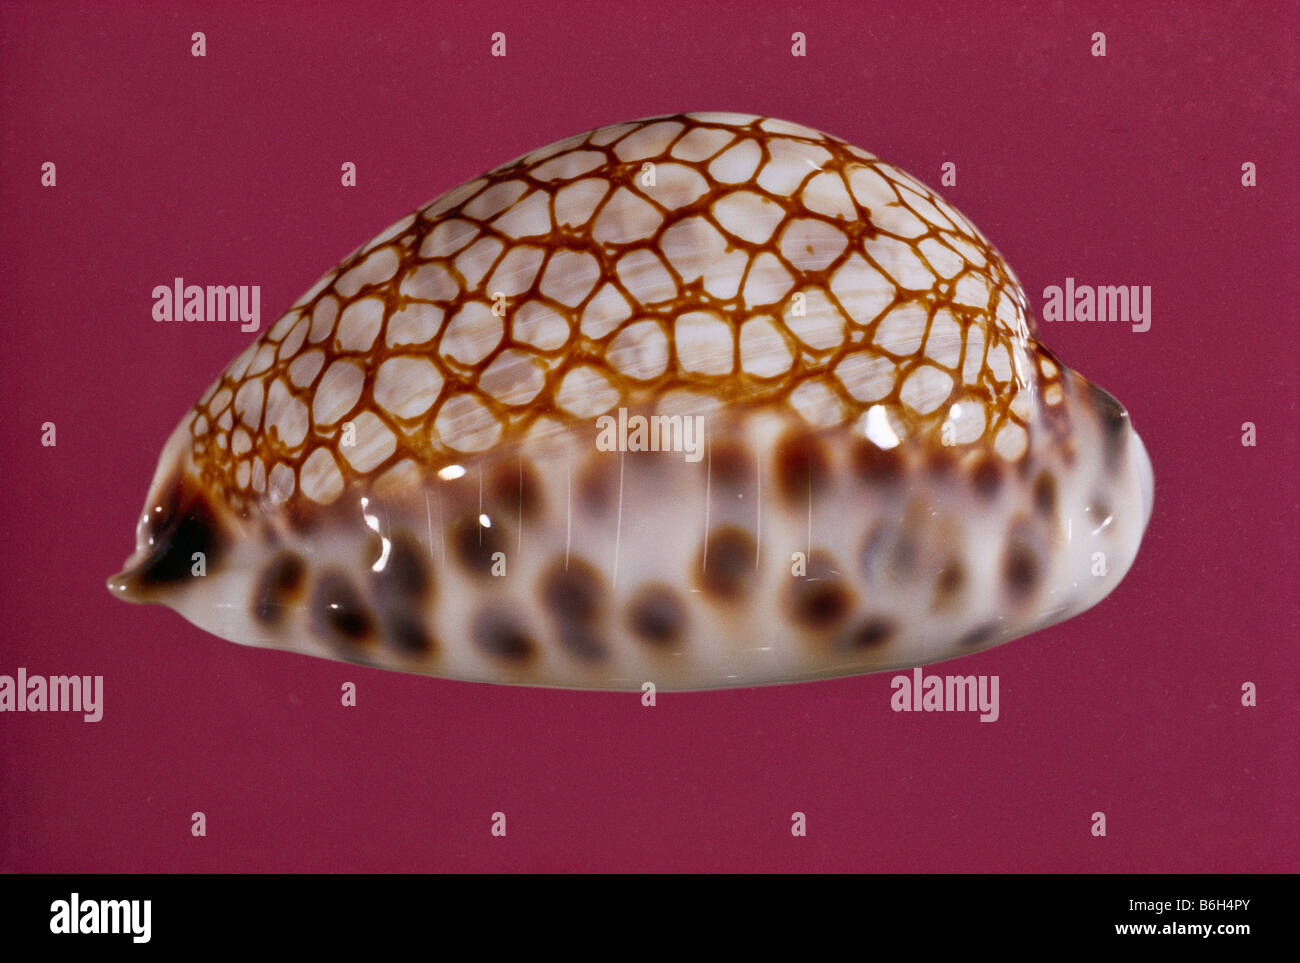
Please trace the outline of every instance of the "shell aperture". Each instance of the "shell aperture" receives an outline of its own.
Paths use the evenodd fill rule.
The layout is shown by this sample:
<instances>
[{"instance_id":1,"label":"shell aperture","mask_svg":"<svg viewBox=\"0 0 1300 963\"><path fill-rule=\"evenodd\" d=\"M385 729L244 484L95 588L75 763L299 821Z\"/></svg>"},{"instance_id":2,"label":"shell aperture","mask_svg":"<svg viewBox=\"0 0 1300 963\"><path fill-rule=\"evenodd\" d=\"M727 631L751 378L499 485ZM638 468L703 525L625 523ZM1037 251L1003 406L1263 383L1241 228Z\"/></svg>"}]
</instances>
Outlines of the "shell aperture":
<instances>
[{"instance_id":1,"label":"shell aperture","mask_svg":"<svg viewBox=\"0 0 1300 963\"><path fill-rule=\"evenodd\" d=\"M323 278L224 370L167 440L137 530L137 549L109 589L127 600L167 604L199 627L231 641L464 680L588 688L705 688L804 680L927 664L1007 641L1084 611L1111 591L1131 566L1152 508L1152 467L1123 407L1039 344L1028 303L1014 274L976 227L925 185L857 147L795 123L737 114L691 113L608 126L542 148L456 188L385 230Z\"/></svg>"}]
</instances>

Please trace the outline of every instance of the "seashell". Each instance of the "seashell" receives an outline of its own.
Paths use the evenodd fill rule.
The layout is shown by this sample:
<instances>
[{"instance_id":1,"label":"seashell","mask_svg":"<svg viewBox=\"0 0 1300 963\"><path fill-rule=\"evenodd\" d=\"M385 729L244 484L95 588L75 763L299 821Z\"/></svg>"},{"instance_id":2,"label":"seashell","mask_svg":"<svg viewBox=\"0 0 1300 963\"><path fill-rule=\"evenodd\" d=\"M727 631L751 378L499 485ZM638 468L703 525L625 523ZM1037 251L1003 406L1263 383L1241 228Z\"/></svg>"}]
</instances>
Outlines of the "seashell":
<instances>
[{"instance_id":1,"label":"seashell","mask_svg":"<svg viewBox=\"0 0 1300 963\"><path fill-rule=\"evenodd\" d=\"M200 628L235 642L465 680L587 688L706 688L804 680L912 666L972 653L1073 616L1106 597L1132 565L1152 507L1152 466L1124 408L1038 343L1028 300L1004 259L963 215L919 181L845 141L793 123L738 114L694 113L609 126L547 146L454 189L381 233L323 278L218 377L166 441L126 569L108 584L123 599L167 604Z\"/></svg>"}]
</instances>

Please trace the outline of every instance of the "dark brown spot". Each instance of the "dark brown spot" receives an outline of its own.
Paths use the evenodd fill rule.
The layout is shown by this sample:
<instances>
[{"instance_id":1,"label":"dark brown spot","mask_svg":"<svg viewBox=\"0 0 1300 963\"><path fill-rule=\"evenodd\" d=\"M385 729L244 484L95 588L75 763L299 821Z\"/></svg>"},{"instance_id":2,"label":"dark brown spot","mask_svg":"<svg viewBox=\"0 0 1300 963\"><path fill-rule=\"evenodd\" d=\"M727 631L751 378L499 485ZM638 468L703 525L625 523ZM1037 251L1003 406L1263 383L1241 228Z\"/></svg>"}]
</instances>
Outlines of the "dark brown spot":
<instances>
[{"instance_id":1,"label":"dark brown spot","mask_svg":"<svg viewBox=\"0 0 1300 963\"><path fill-rule=\"evenodd\" d=\"M1057 484L1053 475L1044 469L1035 479L1033 491L1033 498L1035 509L1041 517L1050 518L1055 516L1058 504Z\"/></svg>"},{"instance_id":2,"label":"dark brown spot","mask_svg":"<svg viewBox=\"0 0 1300 963\"><path fill-rule=\"evenodd\" d=\"M206 496L187 483L174 482L164 488L163 501L148 515L147 530L152 553L126 577L140 589L147 590L184 582L194 577L195 553L203 554L205 574L211 574L224 549L224 541L219 534L219 524Z\"/></svg>"},{"instance_id":3,"label":"dark brown spot","mask_svg":"<svg viewBox=\"0 0 1300 963\"><path fill-rule=\"evenodd\" d=\"M357 645L366 641L372 633L373 623L360 596L342 572L330 571L323 574L317 583L312 598L311 607L317 633L330 641Z\"/></svg>"},{"instance_id":4,"label":"dark brown spot","mask_svg":"<svg viewBox=\"0 0 1300 963\"><path fill-rule=\"evenodd\" d=\"M486 492L488 503L495 513L504 513L513 519L534 520L544 508L541 479L529 461L516 458L502 462L492 468L487 479Z\"/></svg>"},{"instance_id":5,"label":"dark brown spot","mask_svg":"<svg viewBox=\"0 0 1300 963\"><path fill-rule=\"evenodd\" d=\"M508 613L489 609L482 612L474 619L471 630L474 641L485 653L496 658L521 663L530 660L536 651L536 644L515 618Z\"/></svg>"},{"instance_id":6,"label":"dark brown spot","mask_svg":"<svg viewBox=\"0 0 1300 963\"><path fill-rule=\"evenodd\" d=\"M747 531L737 526L721 526L711 531L697 561L696 571L699 586L710 595L727 600L737 599L749 592L755 577L756 543Z\"/></svg>"},{"instance_id":7,"label":"dark brown spot","mask_svg":"<svg viewBox=\"0 0 1300 963\"><path fill-rule=\"evenodd\" d=\"M387 558L381 553L372 566L382 560L384 566L374 573L377 593L382 600L397 602L418 603L427 599L432 585L432 579L428 564L428 554L423 545L408 535L398 533L389 542Z\"/></svg>"},{"instance_id":8,"label":"dark brown spot","mask_svg":"<svg viewBox=\"0 0 1300 963\"><path fill-rule=\"evenodd\" d=\"M955 475L957 462L953 452L945 448L930 451L926 456L925 465L927 473L938 479L946 480Z\"/></svg>"},{"instance_id":9,"label":"dark brown spot","mask_svg":"<svg viewBox=\"0 0 1300 963\"><path fill-rule=\"evenodd\" d=\"M594 567L581 559L570 558L566 564L564 558L558 558L542 576L539 583L539 592L543 606L554 618L558 640L573 654L584 661L592 661L605 657L607 648L596 628L603 617L607 593L602 576Z\"/></svg>"},{"instance_id":10,"label":"dark brown spot","mask_svg":"<svg viewBox=\"0 0 1300 963\"><path fill-rule=\"evenodd\" d=\"M552 615L561 619L588 623L598 618L602 610L605 591L602 575L590 564L578 558L570 558L566 566L564 558L555 561L541 579L539 587L543 604Z\"/></svg>"},{"instance_id":11,"label":"dark brown spot","mask_svg":"<svg viewBox=\"0 0 1300 963\"><path fill-rule=\"evenodd\" d=\"M406 655L426 656L436 651L436 646L430 634L420 619L412 614L396 612L388 615L385 619L385 638L394 650Z\"/></svg>"},{"instance_id":12,"label":"dark brown spot","mask_svg":"<svg viewBox=\"0 0 1300 963\"><path fill-rule=\"evenodd\" d=\"M821 441L812 434L804 431L797 431L786 434L777 445L775 451L775 466L777 490L786 500L797 503L806 503L810 496L814 496L825 489L831 480L830 457Z\"/></svg>"},{"instance_id":13,"label":"dark brown spot","mask_svg":"<svg viewBox=\"0 0 1300 963\"><path fill-rule=\"evenodd\" d=\"M898 448L883 449L867 439L858 439L853 446L851 457L852 470L855 476L867 485L891 486L897 483L904 474L903 456Z\"/></svg>"},{"instance_id":14,"label":"dark brown spot","mask_svg":"<svg viewBox=\"0 0 1300 963\"><path fill-rule=\"evenodd\" d=\"M655 646L666 647L679 643L684 635L687 616L685 608L674 591L662 584L644 587L630 605L628 612L628 624L631 631L638 638Z\"/></svg>"},{"instance_id":15,"label":"dark brown spot","mask_svg":"<svg viewBox=\"0 0 1300 963\"><path fill-rule=\"evenodd\" d=\"M506 539L498 521L489 527L484 525L476 513L467 513L452 523L448 529L447 538L455 556L468 571L477 576L491 576L495 553L505 551Z\"/></svg>"},{"instance_id":16,"label":"dark brown spot","mask_svg":"<svg viewBox=\"0 0 1300 963\"><path fill-rule=\"evenodd\" d=\"M757 472L756 456L741 442L730 439L721 439L710 446L708 467L710 484L715 491L724 494L732 494L752 487L756 484Z\"/></svg>"},{"instance_id":17,"label":"dark brown spot","mask_svg":"<svg viewBox=\"0 0 1300 963\"><path fill-rule=\"evenodd\" d=\"M893 622L883 617L871 617L853 629L845 638L843 647L853 650L871 649L879 646L889 641L895 636L897 629Z\"/></svg>"},{"instance_id":18,"label":"dark brown spot","mask_svg":"<svg viewBox=\"0 0 1300 963\"><path fill-rule=\"evenodd\" d=\"M281 552L269 563L263 572L254 599L253 614L259 621L269 626L280 625L289 608L296 600L305 583L306 568L301 558L291 552Z\"/></svg>"},{"instance_id":19,"label":"dark brown spot","mask_svg":"<svg viewBox=\"0 0 1300 963\"><path fill-rule=\"evenodd\" d=\"M807 566L807 575L793 578L787 601L794 622L811 629L822 630L832 628L844 619L853 606L853 596L836 570L833 560L824 553L816 551L810 554Z\"/></svg>"},{"instance_id":20,"label":"dark brown spot","mask_svg":"<svg viewBox=\"0 0 1300 963\"><path fill-rule=\"evenodd\" d=\"M1013 536L1006 548L1003 560L1003 577L1011 596L1018 600L1023 600L1031 595L1039 585L1042 575L1038 554L1030 544L1019 536Z\"/></svg>"},{"instance_id":21,"label":"dark brown spot","mask_svg":"<svg viewBox=\"0 0 1300 963\"><path fill-rule=\"evenodd\" d=\"M1100 530L1105 530L1112 518L1112 510L1107 502L1099 498L1089 504L1088 510L1094 533Z\"/></svg>"},{"instance_id":22,"label":"dark brown spot","mask_svg":"<svg viewBox=\"0 0 1300 963\"><path fill-rule=\"evenodd\" d=\"M971 478L974 489L983 498L991 501L996 497L1002 486L1004 479L1004 473L1001 466L995 458L986 455L979 460L972 469Z\"/></svg>"},{"instance_id":23,"label":"dark brown spot","mask_svg":"<svg viewBox=\"0 0 1300 963\"><path fill-rule=\"evenodd\" d=\"M996 623L988 623L969 632L960 639L958 644L962 647L978 647L992 642L1000 633L1000 626Z\"/></svg>"},{"instance_id":24,"label":"dark brown spot","mask_svg":"<svg viewBox=\"0 0 1300 963\"><path fill-rule=\"evenodd\" d=\"M612 511L617 505L620 469L618 453L603 452L590 456L574 480L574 492L581 506L590 514L603 515Z\"/></svg>"},{"instance_id":25,"label":"dark brown spot","mask_svg":"<svg viewBox=\"0 0 1300 963\"><path fill-rule=\"evenodd\" d=\"M1089 383L1090 397L1098 419L1107 465L1113 467L1117 466L1123 453L1129 421L1127 412L1116 399L1102 388Z\"/></svg>"},{"instance_id":26,"label":"dark brown spot","mask_svg":"<svg viewBox=\"0 0 1300 963\"><path fill-rule=\"evenodd\" d=\"M956 602L965 584L966 576L964 568L959 561L951 558L940 570L936 578L932 603L932 609L939 610L950 607Z\"/></svg>"}]
</instances>

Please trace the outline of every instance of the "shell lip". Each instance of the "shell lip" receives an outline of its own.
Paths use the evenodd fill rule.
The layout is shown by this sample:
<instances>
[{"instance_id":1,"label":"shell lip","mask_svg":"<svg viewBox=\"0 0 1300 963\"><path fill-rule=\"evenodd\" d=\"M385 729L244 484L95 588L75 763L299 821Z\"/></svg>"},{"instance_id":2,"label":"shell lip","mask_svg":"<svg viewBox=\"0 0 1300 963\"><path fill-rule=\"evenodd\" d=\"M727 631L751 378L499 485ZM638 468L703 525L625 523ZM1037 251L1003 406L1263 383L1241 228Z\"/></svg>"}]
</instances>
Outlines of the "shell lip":
<instances>
[{"instance_id":1,"label":"shell lip","mask_svg":"<svg viewBox=\"0 0 1300 963\"><path fill-rule=\"evenodd\" d=\"M170 477L158 488L138 526L136 551L129 557L123 570L107 580L107 588L114 597L137 603L157 602L164 593L182 586L199 572L206 574L223 555L228 540L207 494L184 473Z\"/></svg>"}]
</instances>

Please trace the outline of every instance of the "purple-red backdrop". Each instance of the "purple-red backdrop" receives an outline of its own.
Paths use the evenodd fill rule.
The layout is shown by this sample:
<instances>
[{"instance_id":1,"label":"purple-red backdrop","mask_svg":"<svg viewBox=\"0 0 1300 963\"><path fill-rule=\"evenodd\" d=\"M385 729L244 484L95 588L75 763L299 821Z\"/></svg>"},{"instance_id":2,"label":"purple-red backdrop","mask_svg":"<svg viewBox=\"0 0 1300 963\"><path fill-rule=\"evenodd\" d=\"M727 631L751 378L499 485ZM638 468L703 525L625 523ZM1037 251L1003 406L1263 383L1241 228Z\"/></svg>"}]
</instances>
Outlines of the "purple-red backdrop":
<instances>
[{"instance_id":1,"label":"purple-red backdrop","mask_svg":"<svg viewBox=\"0 0 1300 963\"><path fill-rule=\"evenodd\" d=\"M7 4L0 14L0 209L4 211L2 499L0 672L103 674L104 720L57 714L0 714L0 871L512 870L1242 871L1298 869L1295 330L1298 283L1295 4L1082 4L694 5L643 4L271 5ZM1152 285L1153 323L1145 334L1121 325L1041 324L1046 344L1125 403L1155 462L1155 514L1134 569L1106 602L1067 623L937 670L1001 676L1001 719L890 712L890 674L780 687L673 696L646 710L637 696L470 685L238 647L203 633L164 608L123 606L103 586L133 546L133 527L162 442L182 412L250 338L232 325L158 325L150 318L152 287L172 282L261 284L264 328L343 255L405 213L471 176L545 143L603 124L667 112L718 109L792 118L860 144L937 187L942 162L957 163L958 186L942 189L1007 256L1040 314L1044 287L1065 282ZM344 680L359 684L359 707L340 707ZM359 165L357 188L339 186L343 161ZM507 34L507 57L489 56L492 32ZM488 833L496 810L508 814L508 837ZM793 811L807 813L808 837L791 836ZM207 57L190 56L194 30L207 33ZM807 57L790 56L792 32L807 34ZM57 187L40 186L43 162L57 163ZM39 444L43 422L57 423L57 447ZM207 837L190 835L193 811L207 814ZM1107 57L1090 56L1094 31L1106 32ZM1240 444L1244 421L1258 425L1258 446ZM1258 187L1241 185L1243 163L1258 165ZM1092 813L1106 813L1106 838L1090 834ZM1246 681L1258 686L1258 707L1241 706Z\"/></svg>"}]
</instances>

